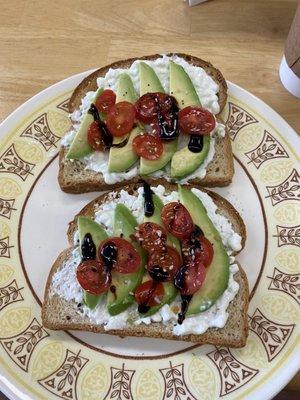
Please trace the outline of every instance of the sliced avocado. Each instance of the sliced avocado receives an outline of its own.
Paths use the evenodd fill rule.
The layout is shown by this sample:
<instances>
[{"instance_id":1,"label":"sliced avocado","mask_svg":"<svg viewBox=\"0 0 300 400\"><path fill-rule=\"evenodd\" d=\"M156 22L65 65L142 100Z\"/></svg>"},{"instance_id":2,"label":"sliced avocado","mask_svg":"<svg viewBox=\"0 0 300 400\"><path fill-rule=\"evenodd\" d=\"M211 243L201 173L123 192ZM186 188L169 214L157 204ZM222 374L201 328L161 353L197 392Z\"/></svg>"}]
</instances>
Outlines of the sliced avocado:
<instances>
[{"instance_id":1,"label":"sliced avocado","mask_svg":"<svg viewBox=\"0 0 300 400\"><path fill-rule=\"evenodd\" d=\"M139 68L140 90L140 96L150 92L160 92L164 93L164 90L162 85L153 68L144 62L140 62L139 64Z\"/></svg>"},{"instance_id":2,"label":"sliced avocado","mask_svg":"<svg viewBox=\"0 0 300 400\"><path fill-rule=\"evenodd\" d=\"M88 232L92 237L93 242L98 249L100 243L108 237L106 233L100 225L93 220L87 217L83 216L79 216L77 219L77 223L79 234L79 242L80 250L83 239ZM83 298L84 302L90 309L94 309L104 294L98 295L94 295L84 291L84 295Z\"/></svg>"},{"instance_id":3,"label":"sliced avocado","mask_svg":"<svg viewBox=\"0 0 300 400\"><path fill-rule=\"evenodd\" d=\"M170 60L169 72L170 76L170 94L176 98L180 109L193 105L201 105L198 95L189 76L186 72L183 67ZM171 162L171 178L181 179L194 172L203 162L207 156L210 146L210 135L206 135L203 140L203 147L200 153L191 152L187 145L182 149L177 151L173 156Z\"/></svg>"},{"instance_id":4,"label":"sliced avocado","mask_svg":"<svg viewBox=\"0 0 300 400\"><path fill-rule=\"evenodd\" d=\"M109 291L107 297L107 302L108 312L112 315L116 315L127 309L134 301L133 293L137 286L141 283L144 272L144 266L146 262L146 258L145 253L138 243L133 241L132 243L141 256L141 264L139 268L136 272L129 274L121 274L116 272L112 272L112 285L116 287L115 294ZM114 217L114 223L113 232L114 236L119 236L122 234L124 239L131 241L130 236L135 233L135 228L138 224L135 218L129 210L122 204L118 204L116 207Z\"/></svg>"},{"instance_id":5,"label":"sliced avocado","mask_svg":"<svg viewBox=\"0 0 300 400\"><path fill-rule=\"evenodd\" d=\"M150 308L148 312L140 315L143 317L147 317L152 315L156 313L162 306L166 304L170 304L174 299L176 297L177 291L173 283L174 282L163 282L164 290L164 295L161 302L157 305ZM163 224L161 218L161 211L163 207L163 204L161 200L157 195L153 195L154 210L154 214L150 217L145 217L143 222L153 222L163 227ZM179 240L171 234L168 234L167 239L167 245L174 247L181 255L181 249ZM144 280L149 280L149 277L146 279Z\"/></svg>"},{"instance_id":6,"label":"sliced avocado","mask_svg":"<svg viewBox=\"0 0 300 400\"><path fill-rule=\"evenodd\" d=\"M138 159L137 155L134 151L132 146L132 142L135 137L141 132L141 128L137 125L131 132L130 134L119 137L113 137L113 144L118 144L122 142L127 139L128 140L125 146L119 148L117 147L112 147L109 152L108 169L109 172L123 172L130 168ZM118 78L118 83L116 97L116 102L125 101L135 103L138 97L136 93L131 79L129 75L125 73L121 73Z\"/></svg>"},{"instance_id":7,"label":"sliced avocado","mask_svg":"<svg viewBox=\"0 0 300 400\"><path fill-rule=\"evenodd\" d=\"M192 191L182 186L178 185L179 197L181 202L187 209L191 215L194 223L200 227L204 233L205 237L213 244L214 253L212 262L206 270L206 278L201 288L193 296L188 308L186 315L193 315L204 311L210 308L223 293L226 289L228 285L229 275L229 258L225 249L218 231L208 216L206 210L201 201Z\"/></svg>"},{"instance_id":8,"label":"sliced avocado","mask_svg":"<svg viewBox=\"0 0 300 400\"><path fill-rule=\"evenodd\" d=\"M94 121L93 117L90 113L86 112L86 113L75 136L67 153L66 158L69 159L79 159L91 153L92 152L92 148L89 144L87 140L87 134L90 124ZM96 92L92 102L95 102L96 100L103 91L103 88L99 88Z\"/></svg>"},{"instance_id":9,"label":"sliced avocado","mask_svg":"<svg viewBox=\"0 0 300 400\"><path fill-rule=\"evenodd\" d=\"M203 162L207 156L210 148L210 135L206 135L203 139L203 147L201 152L197 153L191 152L187 146L184 147L176 152L173 156L171 163L171 177L177 179L181 179L194 172Z\"/></svg>"},{"instance_id":10,"label":"sliced avocado","mask_svg":"<svg viewBox=\"0 0 300 400\"><path fill-rule=\"evenodd\" d=\"M163 146L164 147L162 155L156 160L147 160L143 158L140 159L140 175L146 175L156 171L164 168L168 163L177 149L178 140L175 139L168 143L164 141ZM164 93L163 87L158 77L153 68L144 62L140 62L139 66L140 88L140 97L146 93L151 92L160 92Z\"/></svg>"},{"instance_id":11,"label":"sliced avocado","mask_svg":"<svg viewBox=\"0 0 300 400\"><path fill-rule=\"evenodd\" d=\"M94 295L85 291L84 292L83 297L83 301L86 306L91 309L94 309L98 304L100 300L104 295L105 294L98 295Z\"/></svg>"},{"instance_id":12,"label":"sliced avocado","mask_svg":"<svg viewBox=\"0 0 300 400\"><path fill-rule=\"evenodd\" d=\"M108 167L108 172L114 172L118 173L123 172L127 170L138 160L138 156L133 150L132 143L135 137L137 137L141 132L141 126L136 126L131 132L129 136L128 141L125 146L121 147L122 148L113 147L110 149ZM121 138L124 140L124 137Z\"/></svg>"},{"instance_id":13,"label":"sliced avocado","mask_svg":"<svg viewBox=\"0 0 300 400\"><path fill-rule=\"evenodd\" d=\"M188 106L197 105L201 105L199 98L192 82L189 76L186 72L183 67L179 65L172 61L170 61L169 66L170 93L170 94L175 97L178 103L180 109L184 108Z\"/></svg>"}]
</instances>

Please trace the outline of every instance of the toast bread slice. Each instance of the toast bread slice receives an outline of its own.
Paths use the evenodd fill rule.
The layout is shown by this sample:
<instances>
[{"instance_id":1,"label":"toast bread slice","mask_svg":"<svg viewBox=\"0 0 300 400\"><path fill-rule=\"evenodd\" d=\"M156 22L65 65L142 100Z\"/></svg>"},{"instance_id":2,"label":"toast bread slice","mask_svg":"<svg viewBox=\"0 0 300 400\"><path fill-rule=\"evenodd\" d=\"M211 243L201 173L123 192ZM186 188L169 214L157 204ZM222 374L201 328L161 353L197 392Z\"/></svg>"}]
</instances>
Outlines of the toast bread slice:
<instances>
[{"instance_id":1,"label":"toast bread slice","mask_svg":"<svg viewBox=\"0 0 300 400\"><path fill-rule=\"evenodd\" d=\"M93 323L78 310L77 304L73 301L69 302L55 294L51 294L51 287L52 279L56 271L60 269L65 259L68 258L72 250L74 233L77 228L76 219L78 215L93 216L95 208L109 199L109 193L105 193L94 200L84 207L69 225L68 232L68 240L71 247L65 250L59 255L52 268L46 284L44 301L42 309L42 318L44 326L54 330L80 330L117 335L122 337L129 336L137 336L178 340L200 343L207 343L217 345L222 345L232 347L241 347L245 345L248 334L248 328L247 315L249 296L249 291L247 277L240 265L234 279L239 283L240 287L238 293L227 309L229 316L226 324L223 329L210 328L203 334L199 335L191 334L179 336L173 335L171 324L156 323L127 326L126 329L106 331L103 326ZM217 206L219 213L223 215L231 221L234 231L242 237L242 247L244 247L246 236L246 230L241 217L232 205L218 194L201 189L209 194ZM130 193L135 193L140 184L131 184L123 188ZM170 184L166 184L167 191L176 190L176 185ZM115 191L117 194L121 189Z\"/></svg>"},{"instance_id":2,"label":"toast bread slice","mask_svg":"<svg viewBox=\"0 0 300 400\"><path fill-rule=\"evenodd\" d=\"M140 178L136 177L130 180L110 184L106 184L101 173L90 170L86 170L84 163L78 160L70 160L66 159L67 148L61 147L59 155L59 170L58 181L62 190L69 193L81 193L93 191L100 191L113 189L128 184L138 182ZM226 133L225 138L218 138L216 141L214 158L207 168L207 172L204 179L192 179L189 183L208 187L221 186L226 186L230 184L234 173L233 162L233 157L229 135ZM110 68L129 68L132 63L136 60L153 60L161 56L158 54L155 55L133 58L116 62L95 71L83 80L74 91L70 99L68 107L70 112L76 111L81 103L81 100L88 91L95 91L97 88L97 78L104 76ZM176 55L184 59L191 64L203 68L219 85L219 91L218 95L219 99L220 111L224 108L227 100L227 85L225 80L220 71L211 64L199 58L180 53L169 53L168 56Z\"/></svg>"}]
</instances>

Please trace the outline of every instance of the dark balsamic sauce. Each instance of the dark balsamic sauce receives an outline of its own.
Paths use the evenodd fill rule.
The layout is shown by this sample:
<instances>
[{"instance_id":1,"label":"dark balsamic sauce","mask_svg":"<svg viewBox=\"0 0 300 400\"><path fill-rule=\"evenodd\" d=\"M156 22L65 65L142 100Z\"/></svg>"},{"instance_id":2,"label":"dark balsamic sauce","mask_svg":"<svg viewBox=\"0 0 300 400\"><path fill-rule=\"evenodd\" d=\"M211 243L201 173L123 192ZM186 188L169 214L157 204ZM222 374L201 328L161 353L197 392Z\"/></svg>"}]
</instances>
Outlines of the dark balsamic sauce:
<instances>
[{"instance_id":1,"label":"dark balsamic sauce","mask_svg":"<svg viewBox=\"0 0 300 400\"><path fill-rule=\"evenodd\" d=\"M188 308L188 306L192 298L192 295L181 295L181 310L179 314L178 315L178 324L182 324L185 318L185 315Z\"/></svg>"},{"instance_id":2,"label":"dark balsamic sauce","mask_svg":"<svg viewBox=\"0 0 300 400\"><path fill-rule=\"evenodd\" d=\"M185 280L185 278L188 266L187 265L183 265L178 271L176 275L175 274L174 283L175 287L181 292L183 288ZM185 318L185 315L189 304L192 298L192 295L182 295L181 293L181 310L179 314L178 315L178 324L182 324Z\"/></svg>"},{"instance_id":3,"label":"dark balsamic sauce","mask_svg":"<svg viewBox=\"0 0 300 400\"><path fill-rule=\"evenodd\" d=\"M115 299L117 298L116 291L116 286L112 285L111 284L110 289L111 293L113 294Z\"/></svg>"},{"instance_id":4,"label":"dark balsamic sauce","mask_svg":"<svg viewBox=\"0 0 300 400\"><path fill-rule=\"evenodd\" d=\"M155 279L152 283L152 286L148 293L148 295L146 301L143 303L138 305L138 312L142 314L143 314L147 313L150 309L151 307L147 305L147 304L151 298L153 293L155 290L156 286L158 282L155 281Z\"/></svg>"},{"instance_id":5,"label":"dark balsamic sauce","mask_svg":"<svg viewBox=\"0 0 300 400\"><path fill-rule=\"evenodd\" d=\"M92 239L92 237L90 233L87 233L84 237L81 246L82 261L91 260L95 260L96 258L96 247Z\"/></svg>"},{"instance_id":6,"label":"dark balsamic sauce","mask_svg":"<svg viewBox=\"0 0 300 400\"><path fill-rule=\"evenodd\" d=\"M138 312L142 314L143 314L147 313L150 309L150 306L148 306L145 304L139 304L138 307Z\"/></svg>"},{"instance_id":7,"label":"dark balsamic sauce","mask_svg":"<svg viewBox=\"0 0 300 400\"><path fill-rule=\"evenodd\" d=\"M94 104L91 104L90 108L87 113L93 114L92 115L94 119L97 123L101 133L101 138L103 142L105 148L108 149L112 147L113 137L109 131L105 122L101 120L100 115L98 110Z\"/></svg>"},{"instance_id":8,"label":"dark balsamic sauce","mask_svg":"<svg viewBox=\"0 0 300 400\"><path fill-rule=\"evenodd\" d=\"M202 151L203 147L203 136L201 135L191 135L188 146L188 148L191 152L195 153L199 153Z\"/></svg>"},{"instance_id":9,"label":"dark balsamic sauce","mask_svg":"<svg viewBox=\"0 0 300 400\"><path fill-rule=\"evenodd\" d=\"M152 267L150 271L149 269L148 272L151 278L156 281L159 282L164 282L168 280L169 279L169 275L168 272L164 271L159 265Z\"/></svg>"},{"instance_id":10,"label":"dark balsamic sauce","mask_svg":"<svg viewBox=\"0 0 300 400\"><path fill-rule=\"evenodd\" d=\"M160 129L160 138L165 141L169 141L173 140L178 137L179 132L178 125L178 112L179 110L178 105L176 100L173 96L169 96L171 103L170 115L171 119L170 124L166 121L161 111L161 109L157 96L154 96L153 98L156 104L157 110L157 114L158 122Z\"/></svg>"},{"instance_id":11,"label":"dark balsamic sauce","mask_svg":"<svg viewBox=\"0 0 300 400\"><path fill-rule=\"evenodd\" d=\"M100 115L98 110L94 104L91 104L90 108L88 112L93 115L94 121L96 121L97 122L99 127L102 134L102 138L105 148L110 149L108 148L115 147L120 148L124 147L127 143L128 142L128 138L126 138L121 142L117 144L113 144L113 137L110 132L105 122L101 120Z\"/></svg>"},{"instance_id":12,"label":"dark balsamic sauce","mask_svg":"<svg viewBox=\"0 0 300 400\"><path fill-rule=\"evenodd\" d=\"M153 215L154 211L153 194L153 193L150 186L147 182L144 181L143 184L144 192L143 197L144 195L144 213L146 217L150 217Z\"/></svg>"},{"instance_id":13,"label":"dark balsamic sauce","mask_svg":"<svg viewBox=\"0 0 300 400\"><path fill-rule=\"evenodd\" d=\"M105 266L108 271L110 272L113 267L113 266L117 259L117 250L116 246L112 243L108 242L101 250L101 253L100 253Z\"/></svg>"}]
</instances>

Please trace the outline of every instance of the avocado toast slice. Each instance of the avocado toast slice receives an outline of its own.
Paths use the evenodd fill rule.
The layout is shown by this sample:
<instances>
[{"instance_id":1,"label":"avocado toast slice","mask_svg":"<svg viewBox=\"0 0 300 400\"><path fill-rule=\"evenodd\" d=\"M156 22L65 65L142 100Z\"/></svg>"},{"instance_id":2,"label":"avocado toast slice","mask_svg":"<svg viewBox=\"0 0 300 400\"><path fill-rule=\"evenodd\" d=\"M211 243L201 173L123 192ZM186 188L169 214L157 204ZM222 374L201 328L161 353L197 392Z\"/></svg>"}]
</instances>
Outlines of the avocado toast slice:
<instances>
[{"instance_id":1,"label":"avocado toast slice","mask_svg":"<svg viewBox=\"0 0 300 400\"><path fill-rule=\"evenodd\" d=\"M73 160L71 161L66 158L67 147L61 147L59 159L59 174L58 178L60 186L62 190L70 193L83 193L83 192L107 190L119 187L123 185L138 182L141 178L133 174L127 174L116 179L105 179L103 174L91 169L87 169L85 163L80 160ZM227 131L224 137L215 137L215 153L213 158L206 167L206 174L204 178L189 178L188 183L209 187L218 186L227 186L231 181L234 173L233 164L233 158L230 139ZM69 111L73 112L80 106L81 100L85 95L89 91L97 89L97 78L105 76L109 69L129 68L135 60L153 61L161 57L157 54L155 55L130 59L117 62L105 67L101 68L85 78L75 90L69 102ZM218 121L222 123L219 115L226 104L227 94L227 86L225 80L220 71L215 68L211 64L196 57L189 56L184 54L178 54L172 53L167 56L177 56L194 66L202 68L208 76L210 76L219 87L218 98L220 112L216 117ZM164 172L161 176L151 177L151 175L144 175L142 178L148 180L155 179L157 183L163 176L169 174ZM153 169L152 164L150 170L146 161L147 168L143 169L145 173ZM171 157L175 150L172 148ZM168 146L172 147L169 142Z\"/></svg>"},{"instance_id":2,"label":"avocado toast slice","mask_svg":"<svg viewBox=\"0 0 300 400\"><path fill-rule=\"evenodd\" d=\"M53 278L56 272L62 268L64 262L71 254L74 241L74 234L77 229L76 216L74 220L70 223L68 231L68 238L71 247L62 252L54 264L51 271L46 285L45 294L45 298L42 311L43 324L50 329L65 329L84 330L101 333L107 333L122 336L138 336L182 340L200 343L207 343L235 347L241 347L245 344L248 332L247 317L248 299L249 295L247 279L245 274L240 266L238 272L234 275L234 279L239 285L239 290L235 297L228 306L227 311L229 315L227 322L223 328L210 328L204 333L200 335L194 334L189 334L177 336L172 333L172 325L159 322L154 322L149 325L129 325L122 329L106 331L103 326L93 322L85 315L80 312L75 301L67 301L58 295L53 293L51 289ZM218 208L218 213L224 216L230 221L234 231L240 235L242 239L241 244L243 248L246 237L245 227L241 218L233 206L220 196L212 192L206 191ZM100 196L86 206L78 215L89 217L93 217L96 209L101 205L110 201L112 194L107 193ZM134 185L127 185L122 189L131 194L135 194L141 185L137 184ZM167 184L165 186L167 194L177 189L177 185ZM121 190L116 190L113 194L114 199L119 197Z\"/></svg>"}]
</instances>

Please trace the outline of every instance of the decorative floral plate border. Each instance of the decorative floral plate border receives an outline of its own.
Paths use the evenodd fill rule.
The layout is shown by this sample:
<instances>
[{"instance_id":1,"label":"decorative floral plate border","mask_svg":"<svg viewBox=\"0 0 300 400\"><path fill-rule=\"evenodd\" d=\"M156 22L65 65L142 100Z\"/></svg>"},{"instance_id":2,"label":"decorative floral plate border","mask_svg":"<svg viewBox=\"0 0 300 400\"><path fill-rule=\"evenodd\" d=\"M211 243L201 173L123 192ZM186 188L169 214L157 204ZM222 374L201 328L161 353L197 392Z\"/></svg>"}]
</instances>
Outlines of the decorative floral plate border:
<instances>
[{"instance_id":1,"label":"decorative floral plate border","mask_svg":"<svg viewBox=\"0 0 300 400\"><path fill-rule=\"evenodd\" d=\"M268 227L264 267L261 271L249 307L250 332L246 347L242 349L208 346L193 346L189 350L163 357L158 364L155 357L144 361L128 357L117 358L112 355L98 353L70 338L64 341L60 333L50 331L42 326L39 303L30 290L30 285L21 266L19 228L25 201L35 182L56 155L60 139L69 127L67 104L71 91L87 73L69 78L47 89L24 104L1 124L0 165L0 389L13 399L37 398L42 399L59 398L70 399L183 400L212 399L222 397L229 399L246 399L271 398L289 381L299 368L300 352L299 346L300 260L300 189L299 158L300 140L288 124L266 104L234 84L229 84L229 100L223 114L230 132L235 157L255 183L258 190Z\"/></svg>"}]
</instances>

